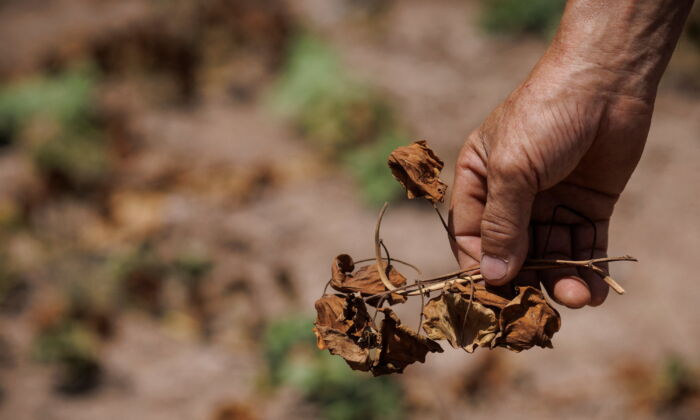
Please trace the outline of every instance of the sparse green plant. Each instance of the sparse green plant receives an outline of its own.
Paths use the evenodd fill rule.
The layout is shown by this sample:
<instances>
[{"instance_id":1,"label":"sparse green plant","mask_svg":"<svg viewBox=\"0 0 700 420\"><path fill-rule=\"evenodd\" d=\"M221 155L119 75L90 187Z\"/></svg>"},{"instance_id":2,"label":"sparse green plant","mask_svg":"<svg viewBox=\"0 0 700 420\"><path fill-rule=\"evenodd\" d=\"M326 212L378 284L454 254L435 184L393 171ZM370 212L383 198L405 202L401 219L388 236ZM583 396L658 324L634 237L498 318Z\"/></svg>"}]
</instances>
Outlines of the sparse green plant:
<instances>
[{"instance_id":1,"label":"sparse green plant","mask_svg":"<svg viewBox=\"0 0 700 420\"><path fill-rule=\"evenodd\" d=\"M88 67L84 66L58 75L37 77L12 84L0 90L0 131L6 144L22 139L22 146L27 149L39 170L49 177L59 181L69 187L80 190L102 185L109 171L109 159L104 137L100 129L99 119L93 103L93 90L96 80L96 74Z\"/></svg>"},{"instance_id":2,"label":"sparse green plant","mask_svg":"<svg viewBox=\"0 0 700 420\"><path fill-rule=\"evenodd\" d=\"M386 156L397 147L405 143L406 136L389 132L385 132L376 139L375 143L364 145L346 153L343 159L348 169L362 187L361 191L365 201L373 205L378 206L388 198L397 197L401 192L391 174L386 171Z\"/></svg>"},{"instance_id":3,"label":"sparse green plant","mask_svg":"<svg viewBox=\"0 0 700 420\"><path fill-rule=\"evenodd\" d=\"M363 142L370 142L383 125L388 123L389 112L387 107L375 93L365 85L350 77L342 66L338 58L326 44L307 34L296 39L291 48L285 68L272 97L272 104L275 110L281 114L292 118L299 129L315 146L325 153L334 155Z\"/></svg>"},{"instance_id":4,"label":"sparse green plant","mask_svg":"<svg viewBox=\"0 0 700 420\"><path fill-rule=\"evenodd\" d=\"M211 317L210 312L207 307L207 300L203 288L205 276L212 269L213 265L212 261L204 255L195 253L193 254L184 254L175 259L172 263L172 270L176 278L180 279L184 286L186 297L186 303L189 309L196 319L199 325L199 331L204 339L209 338L211 333L210 324Z\"/></svg>"},{"instance_id":5,"label":"sparse green plant","mask_svg":"<svg viewBox=\"0 0 700 420\"><path fill-rule=\"evenodd\" d=\"M481 25L489 32L499 34L517 35L530 34L542 37L550 37L553 33L557 26L567 0L532 0L528 1L516 0L482 0L482 8Z\"/></svg>"},{"instance_id":6,"label":"sparse green plant","mask_svg":"<svg viewBox=\"0 0 700 420\"><path fill-rule=\"evenodd\" d=\"M3 122L12 121L20 125L26 124L33 118L40 115L49 116L62 124L69 125L89 125L94 115L91 110L91 97L96 77L94 72L88 67L83 67L54 76L42 76L24 80L8 85L0 90L0 115Z\"/></svg>"},{"instance_id":7,"label":"sparse green plant","mask_svg":"<svg viewBox=\"0 0 700 420\"><path fill-rule=\"evenodd\" d=\"M101 378L101 367L96 350L95 335L81 324L66 320L53 328L39 333L34 342L34 356L36 360L55 365L58 369L57 375L54 386L57 391L68 394L80 394L91 390L97 386Z\"/></svg>"},{"instance_id":8,"label":"sparse green plant","mask_svg":"<svg viewBox=\"0 0 700 420\"><path fill-rule=\"evenodd\" d=\"M172 264L175 272L182 276L184 281L189 282L197 281L205 275L212 269L213 265L212 261L208 258L202 255L194 254L184 254L175 259Z\"/></svg>"},{"instance_id":9,"label":"sparse green plant","mask_svg":"<svg viewBox=\"0 0 700 420\"><path fill-rule=\"evenodd\" d=\"M167 263L156 255L149 243L144 243L116 263L115 271L118 293L123 305L143 309L155 315L161 315L165 308L163 291L170 269Z\"/></svg>"},{"instance_id":10,"label":"sparse green plant","mask_svg":"<svg viewBox=\"0 0 700 420\"><path fill-rule=\"evenodd\" d=\"M40 362L50 364L57 368L57 373L54 385L55 390L67 394L80 394L94 389L100 383L102 370L99 357L100 330L87 318L82 318L73 308L69 308L56 314L60 317L45 325L39 325L34 339L32 351L33 358Z\"/></svg>"},{"instance_id":11,"label":"sparse green plant","mask_svg":"<svg viewBox=\"0 0 700 420\"><path fill-rule=\"evenodd\" d=\"M309 35L298 36L292 44L285 68L271 96L272 107L278 113L291 119L305 137L322 153L345 163L356 179L366 199L370 204L378 205L385 200L397 197L401 192L390 179L380 176L376 179L377 168L385 163L385 150L391 150L390 145L405 143L408 139L399 134L403 131L394 117L390 104L374 90L348 73L330 47L320 40Z\"/></svg>"},{"instance_id":12,"label":"sparse green plant","mask_svg":"<svg viewBox=\"0 0 700 420\"><path fill-rule=\"evenodd\" d=\"M695 372L685 359L676 355L667 356L662 367L659 400L657 404L658 409L664 411L670 411L677 410L692 399L697 401L700 396L700 379L697 372Z\"/></svg>"}]
</instances>

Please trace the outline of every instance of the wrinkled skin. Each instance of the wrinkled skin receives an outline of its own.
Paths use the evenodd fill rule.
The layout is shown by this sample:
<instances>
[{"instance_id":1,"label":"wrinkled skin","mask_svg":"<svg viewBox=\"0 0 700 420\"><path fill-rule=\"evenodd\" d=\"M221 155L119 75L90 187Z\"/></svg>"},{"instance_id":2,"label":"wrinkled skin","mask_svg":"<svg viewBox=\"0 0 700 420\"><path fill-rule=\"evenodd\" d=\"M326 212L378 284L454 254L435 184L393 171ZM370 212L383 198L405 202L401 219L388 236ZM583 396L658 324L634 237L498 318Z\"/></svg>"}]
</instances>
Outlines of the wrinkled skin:
<instances>
[{"instance_id":1,"label":"wrinkled skin","mask_svg":"<svg viewBox=\"0 0 700 420\"><path fill-rule=\"evenodd\" d=\"M526 258L588 259L607 255L608 228L615 204L640 159L649 129L658 82L667 64L692 4L691 0L623 0L611 3L592 0L569 0L560 28L551 46L527 79L469 136L457 160L450 212L450 225L456 240L452 247L462 268L480 262L486 281L497 286L515 279L528 285L541 281L553 299L572 308L601 305L608 293L608 286L590 270L570 268L517 274ZM555 207L560 205L574 209L595 223L597 235L593 245L594 229L586 219L565 210L558 211L547 243L548 231Z\"/></svg>"}]
</instances>

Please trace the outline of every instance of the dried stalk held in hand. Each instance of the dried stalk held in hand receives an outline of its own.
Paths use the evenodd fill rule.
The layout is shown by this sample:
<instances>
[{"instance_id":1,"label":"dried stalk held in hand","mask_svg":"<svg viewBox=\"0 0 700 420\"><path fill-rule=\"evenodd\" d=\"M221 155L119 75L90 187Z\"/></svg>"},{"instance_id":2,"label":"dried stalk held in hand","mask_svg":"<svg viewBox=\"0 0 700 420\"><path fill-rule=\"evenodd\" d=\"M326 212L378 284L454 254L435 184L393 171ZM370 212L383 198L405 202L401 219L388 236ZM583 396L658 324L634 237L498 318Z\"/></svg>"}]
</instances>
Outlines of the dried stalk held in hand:
<instances>
[{"instance_id":1,"label":"dried stalk held in hand","mask_svg":"<svg viewBox=\"0 0 700 420\"><path fill-rule=\"evenodd\" d=\"M392 265L393 261L411 267L421 276L420 270L409 263L391 257L380 235L381 223L389 203L385 203L380 212L374 231L374 258L355 261L348 254L339 254L332 262L329 285L340 294L324 294L316 303L317 319L314 325L318 348L343 357L353 370L371 371L374 375L402 373L406 366L415 362L424 362L427 353L442 352L442 348L433 340L445 340L451 345L471 353L479 347L492 348L501 347L518 352L535 346L551 348L553 335L561 328L560 314L547 300L539 287L514 284L509 292L494 293L481 283L483 279L478 265L426 279L415 279L412 283ZM449 230L436 205L443 200L447 186L438 178L444 164L423 140L392 151L388 161L392 173L406 189L409 198L424 197L431 202L449 235ZM597 274L619 295L625 291L601 265L605 263L638 260L627 255L621 257L601 258L577 261L552 259L528 259L522 267L522 271L536 271L572 267L590 270ZM421 296L420 328L415 331L403 325L393 309L382 307L385 303L391 306L405 302L410 296ZM374 322L379 312L385 315L379 326ZM440 292L438 296L425 302L432 292ZM375 306L374 315L370 316L367 305ZM356 263L372 263L356 269ZM420 335L421 328L428 336Z\"/></svg>"}]
</instances>

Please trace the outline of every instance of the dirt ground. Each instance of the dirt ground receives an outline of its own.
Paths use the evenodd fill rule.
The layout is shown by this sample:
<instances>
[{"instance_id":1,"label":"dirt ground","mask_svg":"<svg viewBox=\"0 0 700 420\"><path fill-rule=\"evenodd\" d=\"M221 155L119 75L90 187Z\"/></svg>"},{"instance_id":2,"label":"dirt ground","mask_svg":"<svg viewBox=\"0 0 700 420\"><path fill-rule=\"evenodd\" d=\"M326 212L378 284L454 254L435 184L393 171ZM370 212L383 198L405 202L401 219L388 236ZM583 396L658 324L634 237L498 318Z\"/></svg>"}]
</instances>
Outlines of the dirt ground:
<instances>
[{"instance_id":1,"label":"dirt ground","mask_svg":"<svg viewBox=\"0 0 700 420\"><path fill-rule=\"evenodd\" d=\"M202 342L189 314L158 320L137 311L120 315L115 336L100 349L106 378L95 393L69 398L51 391L55 370L30 358L36 324L31 304L20 315L0 315L0 335L9 349L8 362L0 365L0 419L213 419L218 406L236 403L252 408L254 418L308 418L309 412L296 391L284 388L271 396L260 392L257 382L265 362L238 320L243 316L254 326L299 310L309 314L328 277L329 261L339 253L370 257L376 209L364 205L352 177L315 150L286 120L273 116L266 107L264 91L249 101L231 101L215 89L205 90L193 105L156 107L143 101L138 84L115 82L104 86L105 96L130 111L129 128L138 140L138 153L120 166L119 185L109 196L112 215L107 223L96 206L74 199L52 201L37 212L33 231L12 234L5 251L10 258L31 267L32 302L51 297L41 284L52 283L53 261L74 249L98 249L119 254L144 237L158 237L158 252L167 255L206 253L213 263L204 290L213 338ZM408 369L399 379L411 403L410 418L538 418L543 419L700 418L697 395L668 412L650 406L649 390L669 357L684 359L693 371L700 368L700 291L695 270L700 243L700 97L669 82L661 87L644 157L615 210L610 235L610 255L632 254L640 263L613 265L612 273L628 291L624 296L611 295L601 308L562 309L562 330L554 337L554 349L534 349L520 353L481 350L472 355L450 349ZM520 41L488 37L472 21L478 10L475 2L452 0L394 2L377 22L358 24L358 18L348 18L334 0L289 1L290 13L334 46L346 68L384 93L414 137L427 139L446 164L444 180L450 184L454 159L463 139L526 75L547 44L531 37ZM78 54L60 42L79 32L100 32L105 22L138 20L143 2L107 2L86 14L79 1L61 0L40 9L33 3L0 5L0 38L22 41L19 47L0 42L1 68L26 73L50 50L62 54ZM429 275L456 268L444 233L429 207L402 202L390 207L382 232L394 255L419 265ZM10 152L0 156L1 188L18 183L18 158ZM224 289L239 279L250 279L247 293L224 296ZM49 257L48 244L59 249ZM82 51L77 40L73 50Z\"/></svg>"}]
</instances>

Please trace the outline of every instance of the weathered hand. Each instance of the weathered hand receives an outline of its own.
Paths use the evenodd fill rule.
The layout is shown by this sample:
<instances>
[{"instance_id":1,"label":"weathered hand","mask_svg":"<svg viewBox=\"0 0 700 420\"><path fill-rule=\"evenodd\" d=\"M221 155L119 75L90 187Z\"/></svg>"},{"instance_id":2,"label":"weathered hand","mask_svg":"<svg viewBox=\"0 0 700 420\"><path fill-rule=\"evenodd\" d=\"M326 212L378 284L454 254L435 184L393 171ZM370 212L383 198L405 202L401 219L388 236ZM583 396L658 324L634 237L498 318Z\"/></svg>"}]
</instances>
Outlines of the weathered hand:
<instances>
[{"instance_id":1,"label":"weathered hand","mask_svg":"<svg viewBox=\"0 0 700 420\"><path fill-rule=\"evenodd\" d=\"M597 257L606 255L608 225L615 204L640 158L649 128L657 86L670 58L693 2L689 0L621 0L614 2L595 0L569 0L557 34L547 52L527 79L469 137L458 158L450 212L450 227L456 240L453 247L461 267L471 266L480 260L482 273L489 283L499 285L515 279L526 282L541 281L554 299L572 308L602 304L609 288L598 276L587 270L567 269L518 273L527 255L538 258L589 259L592 252ZM561 210L553 221L553 210L562 204L586 217ZM586 219L594 220L595 230Z\"/></svg>"},{"instance_id":2,"label":"weathered hand","mask_svg":"<svg viewBox=\"0 0 700 420\"><path fill-rule=\"evenodd\" d=\"M476 263L465 251L478 258L482 255L482 272L492 284L502 284L514 279L527 255L539 258L588 259L593 251L594 229L586 219L563 210L552 220L554 208L561 204L580 212L595 222L597 232L594 255L598 257L606 256L608 223L615 203L641 156L650 123L652 106L647 100L606 92L589 91L580 87L572 88L559 68L556 79L541 65L526 82L510 95L468 139L459 156L452 195L451 218L453 232L463 251L454 246L461 267ZM533 280L537 275L554 299L570 307L601 304L607 295L608 287L599 276L588 270L571 268L519 274Z\"/></svg>"}]
</instances>

